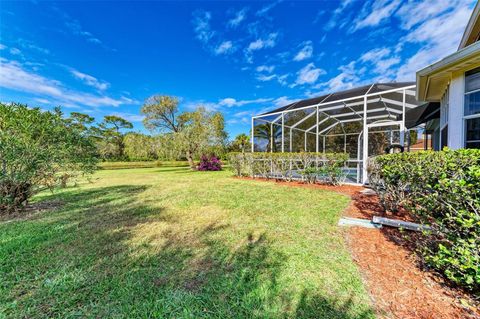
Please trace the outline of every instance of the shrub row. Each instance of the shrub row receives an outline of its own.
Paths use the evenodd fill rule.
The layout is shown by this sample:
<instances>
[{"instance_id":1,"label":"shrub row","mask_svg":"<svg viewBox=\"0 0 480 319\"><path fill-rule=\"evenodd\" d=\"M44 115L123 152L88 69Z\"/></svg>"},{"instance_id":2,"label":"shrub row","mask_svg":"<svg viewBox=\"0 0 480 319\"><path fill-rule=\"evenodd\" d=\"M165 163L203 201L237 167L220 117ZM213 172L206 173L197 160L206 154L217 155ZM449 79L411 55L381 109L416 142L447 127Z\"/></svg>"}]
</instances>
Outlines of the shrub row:
<instances>
[{"instance_id":1,"label":"shrub row","mask_svg":"<svg viewBox=\"0 0 480 319\"><path fill-rule=\"evenodd\" d=\"M377 157L369 165L369 181L378 194L385 209L390 210L395 210L401 205L408 209L422 222L431 225L432 231L423 235L420 245L420 251L426 263L442 273L453 282L475 292L480 292L480 154L480 150L446 150L439 152L427 151L423 152L391 154Z\"/></svg>"},{"instance_id":2,"label":"shrub row","mask_svg":"<svg viewBox=\"0 0 480 319\"><path fill-rule=\"evenodd\" d=\"M187 161L135 161L133 162L102 162L98 164L98 168L107 170L122 169L143 168L166 167L187 167L189 166Z\"/></svg>"},{"instance_id":3,"label":"shrub row","mask_svg":"<svg viewBox=\"0 0 480 319\"><path fill-rule=\"evenodd\" d=\"M231 167L234 171L236 176L245 176L280 179L288 181L299 178L306 183L310 183L321 182L336 185L342 183L345 179L346 175L343 168L344 168L348 159L348 154L344 153L310 153L306 152L296 153L278 153L259 152L255 153L229 153L228 159Z\"/></svg>"}]
</instances>

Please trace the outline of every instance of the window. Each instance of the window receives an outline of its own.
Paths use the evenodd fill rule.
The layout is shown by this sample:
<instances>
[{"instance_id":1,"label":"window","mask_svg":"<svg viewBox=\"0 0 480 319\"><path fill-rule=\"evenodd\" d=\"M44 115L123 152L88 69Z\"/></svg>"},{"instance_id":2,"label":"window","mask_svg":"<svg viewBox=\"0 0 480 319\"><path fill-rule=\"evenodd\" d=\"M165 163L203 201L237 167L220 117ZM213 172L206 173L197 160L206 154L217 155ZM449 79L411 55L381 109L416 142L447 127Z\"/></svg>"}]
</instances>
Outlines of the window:
<instances>
[{"instance_id":1,"label":"window","mask_svg":"<svg viewBox=\"0 0 480 319\"><path fill-rule=\"evenodd\" d=\"M448 139L448 124L441 129L441 148L439 149L443 150L444 147L447 147Z\"/></svg>"},{"instance_id":2,"label":"window","mask_svg":"<svg viewBox=\"0 0 480 319\"><path fill-rule=\"evenodd\" d=\"M449 90L448 87L440 101L440 150L444 149L443 148L448 146L448 123L449 101Z\"/></svg>"},{"instance_id":3,"label":"window","mask_svg":"<svg viewBox=\"0 0 480 319\"><path fill-rule=\"evenodd\" d=\"M480 68L475 69L465 73L465 101L464 108L465 130L465 148L480 148Z\"/></svg>"}]
</instances>

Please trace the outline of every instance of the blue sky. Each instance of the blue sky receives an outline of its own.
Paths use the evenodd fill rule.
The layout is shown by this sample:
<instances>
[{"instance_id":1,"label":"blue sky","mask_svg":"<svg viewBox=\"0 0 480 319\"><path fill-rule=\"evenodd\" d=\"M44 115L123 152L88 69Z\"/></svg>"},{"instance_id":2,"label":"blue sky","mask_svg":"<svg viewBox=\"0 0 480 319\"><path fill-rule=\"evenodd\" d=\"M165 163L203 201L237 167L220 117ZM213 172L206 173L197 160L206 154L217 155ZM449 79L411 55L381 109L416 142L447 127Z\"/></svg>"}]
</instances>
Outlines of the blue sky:
<instances>
[{"instance_id":1,"label":"blue sky","mask_svg":"<svg viewBox=\"0 0 480 319\"><path fill-rule=\"evenodd\" d=\"M415 79L415 71L455 51L476 1L464 0L409 1L392 0L347 1L263 2L166 2L62 1L0 2L0 100L4 102L16 101L47 109L61 105L66 113L73 111L87 113L100 120L104 115L115 114L134 122L135 130L144 131L139 110L145 98L157 93L179 96L183 110L191 110L200 105L224 113L230 138L241 132L248 133L251 116L296 100L378 81L409 81Z\"/></svg>"}]
</instances>

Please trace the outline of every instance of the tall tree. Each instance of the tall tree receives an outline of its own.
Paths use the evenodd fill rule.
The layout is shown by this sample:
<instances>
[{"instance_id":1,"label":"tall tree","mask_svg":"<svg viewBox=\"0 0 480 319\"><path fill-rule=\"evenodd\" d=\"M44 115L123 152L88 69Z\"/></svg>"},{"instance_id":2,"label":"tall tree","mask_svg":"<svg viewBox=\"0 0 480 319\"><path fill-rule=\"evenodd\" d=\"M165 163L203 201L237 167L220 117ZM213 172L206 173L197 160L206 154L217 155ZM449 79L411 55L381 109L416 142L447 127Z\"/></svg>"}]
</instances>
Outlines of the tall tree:
<instances>
[{"instance_id":1,"label":"tall tree","mask_svg":"<svg viewBox=\"0 0 480 319\"><path fill-rule=\"evenodd\" d=\"M132 123L118 116L112 115L108 115L104 117L103 122L99 124L100 131L103 137L107 143L113 143L116 147L116 156L121 159L124 155L124 150L125 146L123 140L123 136L122 130L127 129L132 129L133 127Z\"/></svg>"},{"instance_id":2,"label":"tall tree","mask_svg":"<svg viewBox=\"0 0 480 319\"><path fill-rule=\"evenodd\" d=\"M89 130L95 119L89 115L77 112L72 112L71 111L70 116L67 120L70 124L71 127L79 130L80 132L88 134Z\"/></svg>"},{"instance_id":3,"label":"tall tree","mask_svg":"<svg viewBox=\"0 0 480 319\"><path fill-rule=\"evenodd\" d=\"M191 167L195 168L194 158L205 152L222 149L224 147L227 136L224 126L224 119L222 114L218 112L210 112L202 107L198 107L194 112L186 112L180 113L178 107L178 98L169 96L164 96L156 95L147 99L141 111L145 116L143 123L147 129L164 133L171 133L168 136L175 140L173 144L181 150L185 155Z\"/></svg>"}]
</instances>

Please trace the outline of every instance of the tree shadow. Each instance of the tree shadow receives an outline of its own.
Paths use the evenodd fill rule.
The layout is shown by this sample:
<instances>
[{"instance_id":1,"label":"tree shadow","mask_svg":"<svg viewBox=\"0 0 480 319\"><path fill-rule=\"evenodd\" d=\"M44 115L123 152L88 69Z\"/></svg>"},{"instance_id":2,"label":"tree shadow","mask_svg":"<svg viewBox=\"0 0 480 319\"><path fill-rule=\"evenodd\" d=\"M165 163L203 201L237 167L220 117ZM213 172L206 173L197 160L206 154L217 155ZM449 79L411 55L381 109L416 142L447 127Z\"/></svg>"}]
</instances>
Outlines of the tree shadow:
<instances>
[{"instance_id":1,"label":"tree shadow","mask_svg":"<svg viewBox=\"0 0 480 319\"><path fill-rule=\"evenodd\" d=\"M362 318L373 317L373 312L361 306L352 298L345 300L304 289L291 283L287 284L281 279L288 257L273 246L273 239L262 233L249 232L239 240L230 240L231 225L220 220L201 223L192 228L187 227L188 219L172 213L165 208L147 204L137 196L147 190L147 186L124 185L90 189L72 189L60 194L45 196L41 200L61 199L66 204L62 208L35 220L18 223L13 227L0 224L0 232L6 234L0 248L0 256L6 257L0 264L1 283L0 288L0 312L7 317L94 317L211 318Z\"/></svg>"}]
</instances>

